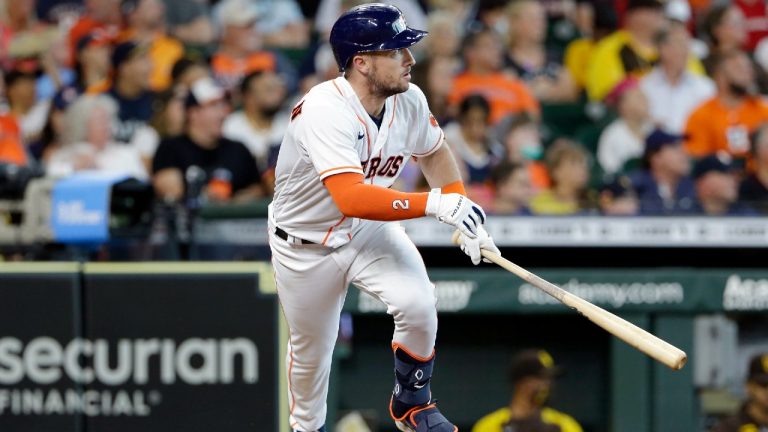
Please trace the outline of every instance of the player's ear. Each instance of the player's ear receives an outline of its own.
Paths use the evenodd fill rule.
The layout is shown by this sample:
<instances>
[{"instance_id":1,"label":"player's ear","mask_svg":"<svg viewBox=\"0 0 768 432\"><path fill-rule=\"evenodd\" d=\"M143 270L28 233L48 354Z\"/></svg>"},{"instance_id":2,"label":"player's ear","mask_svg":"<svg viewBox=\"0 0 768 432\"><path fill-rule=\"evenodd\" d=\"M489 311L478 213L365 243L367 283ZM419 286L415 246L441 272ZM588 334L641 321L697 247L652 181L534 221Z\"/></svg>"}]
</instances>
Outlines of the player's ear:
<instances>
[{"instance_id":1,"label":"player's ear","mask_svg":"<svg viewBox=\"0 0 768 432\"><path fill-rule=\"evenodd\" d=\"M351 62L353 67L358 70L361 74L366 75L370 72L370 60L368 56L362 55L354 55Z\"/></svg>"}]
</instances>

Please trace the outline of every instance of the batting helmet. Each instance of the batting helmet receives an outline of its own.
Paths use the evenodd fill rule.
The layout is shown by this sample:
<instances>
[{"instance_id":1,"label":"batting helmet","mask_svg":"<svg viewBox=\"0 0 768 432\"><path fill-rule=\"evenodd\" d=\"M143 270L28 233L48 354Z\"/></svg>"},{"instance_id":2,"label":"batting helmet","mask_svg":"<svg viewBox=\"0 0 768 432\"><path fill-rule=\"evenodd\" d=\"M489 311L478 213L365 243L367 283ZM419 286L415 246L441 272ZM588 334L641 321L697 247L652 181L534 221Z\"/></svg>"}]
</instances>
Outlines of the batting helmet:
<instances>
[{"instance_id":1,"label":"batting helmet","mask_svg":"<svg viewBox=\"0 0 768 432\"><path fill-rule=\"evenodd\" d=\"M427 35L426 31L412 29L407 26L400 10L392 5L377 3L371 3L355 7L342 14L333 26L330 36L330 42L340 71L344 71L349 61L356 53L392 50L410 47Z\"/></svg>"}]
</instances>

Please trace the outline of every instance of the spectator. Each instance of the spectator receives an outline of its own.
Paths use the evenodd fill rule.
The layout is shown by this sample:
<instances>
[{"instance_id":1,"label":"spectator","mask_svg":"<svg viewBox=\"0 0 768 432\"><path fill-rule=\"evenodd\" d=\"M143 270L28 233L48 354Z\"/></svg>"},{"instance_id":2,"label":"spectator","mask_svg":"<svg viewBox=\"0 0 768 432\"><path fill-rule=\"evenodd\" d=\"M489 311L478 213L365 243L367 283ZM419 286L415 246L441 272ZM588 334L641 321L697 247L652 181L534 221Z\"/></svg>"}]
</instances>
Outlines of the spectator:
<instances>
[{"instance_id":1,"label":"spectator","mask_svg":"<svg viewBox=\"0 0 768 432\"><path fill-rule=\"evenodd\" d=\"M704 25L704 33L709 43L709 56L703 61L710 75L714 74L714 66L717 56L736 50L741 50L747 48L748 36L748 29L743 12L736 4L725 3L713 6L705 18ZM756 85L761 93L768 93L768 74L750 55L749 59L755 75Z\"/></svg>"},{"instance_id":2,"label":"spectator","mask_svg":"<svg viewBox=\"0 0 768 432\"><path fill-rule=\"evenodd\" d=\"M752 208L743 203L738 201L738 183L737 168L733 163L732 158L724 151L719 153L707 156L697 161L692 172L695 183L697 203L694 209L696 213L714 216L745 216L758 214Z\"/></svg>"},{"instance_id":3,"label":"spectator","mask_svg":"<svg viewBox=\"0 0 768 432\"><path fill-rule=\"evenodd\" d=\"M70 63L68 42L67 35L62 32L56 32L57 37L51 41L51 44L45 52L39 54L38 60L43 71L43 75L37 80L36 87L36 95L38 101L51 100L54 96L61 88L72 85L76 79L75 71Z\"/></svg>"},{"instance_id":4,"label":"spectator","mask_svg":"<svg viewBox=\"0 0 768 432\"><path fill-rule=\"evenodd\" d=\"M763 0L734 0L733 4L739 8L743 14L745 27L747 31L747 38L744 47L748 52L753 52L760 41L768 36L768 8Z\"/></svg>"},{"instance_id":5,"label":"spectator","mask_svg":"<svg viewBox=\"0 0 768 432\"><path fill-rule=\"evenodd\" d=\"M101 93L108 90L111 84L109 78L111 71L111 49L110 40L99 32L93 32L85 35L78 41L75 50L75 63L74 65L76 80L73 86L77 93L85 93L94 94Z\"/></svg>"},{"instance_id":6,"label":"spectator","mask_svg":"<svg viewBox=\"0 0 768 432\"><path fill-rule=\"evenodd\" d=\"M564 65L570 73L579 89L584 89L586 86L590 60L596 46L602 39L615 31L618 24L618 19L615 8L598 5L594 7L592 31L583 35L582 37L571 42L567 45L564 56ZM586 2L581 2L579 6L589 4Z\"/></svg>"},{"instance_id":7,"label":"spectator","mask_svg":"<svg viewBox=\"0 0 768 432\"><path fill-rule=\"evenodd\" d=\"M560 432L581 432L582 428L574 418L547 405L555 378L561 373L561 369L555 365L551 356L547 351L534 349L521 351L513 358L509 371L509 380L512 390L508 406L497 410L481 418L472 428L472 432L532 431Z\"/></svg>"},{"instance_id":8,"label":"spectator","mask_svg":"<svg viewBox=\"0 0 768 432\"><path fill-rule=\"evenodd\" d=\"M636 193L632 185L631 179L625 175L619 175L617 176L609 176L600 188L600 193L598 198L598 202L601 214L608 216L633 216L639 213L640 204Z\"/></svg>"},{"instance_id":9,"label":"spectator","mask_svg":"<svg viewBox=\"0 0 768 432\"><path fill-rule=\"evenodd\" d=\"M256 0L259 16L257 23L263 36L264 46L279 49L301 49L306 48L310 40L310 29L296 0Z\"/></svg>"},{"instance_id":10,"label":"spectator","mask_svg":"<svg viewBox=\"0 0 768 432\"><path fill-rule=\"evenodd\" d=\"M223 136L228 139L244 143L256 159L260 171L265 172L270 164L270 154L276 161L277 151L289 122L289 112L282 110L287 96L285 84L278 75L270 71L259 71L247 75L241 84L241 92L243 101L242 109L231 114L225 119L223 126Z\"/></svg>"},{"instance_id":11,"label":"spectator","mask_svg":"<svg viewBox=\"0 0 768 432\"><path fill-rule=\"evenodd\" d=\"M637 80L633 78L627 78L618 85L605 99L608 104L616 107L619 117L605 128L600 136L597 149L597 158L604 172L610 174L614 174L622 170L626 162L642 155L645 137L653 128L650 116L648 100L640 88Z\"/></svg>"},{"instance_id":12,"label":"spectator","mask_svg":"<svg viewBox=\"0 0 768 432\"><path fill-rule=\"evenodd\" d=\"M113 82L107 94L113 98L118 104L118 122L116 127L115 138L118 142L129 143L133 142L137 130L148 124L152 117L155 94L149 90L149 79L151 67L148 51L149 45L132 41L128 41L116 45L112 54Z\"/></svg>"},{"instance_id":13,"label":"spectator","mask_svg":"<svg viewBox=\"0 0 768 432\"><path fill-rule=\"evenodd\" d=\"M195 47L204 47L210 44L214 41L214 31L213 26L209 17L208 2L204 0L163 0L165 4L166 14L166 21L168 28L169 35L175 37L180 40L183 44Z\"/></svg>"},{"instance_id":14,"label":"spectator","mask_svg":"<svg viewBox=\"0 0 768 432\"><path fill-rule=\"evenodd\" d=\"M167 35L165 25L165 7L162 0L122 0L122 10L125 16L126 28L120 37L124 40L130 40L147 45L148 52L152 67L149 82L150 89L157 92L165 90L171 85L171 70L173 66L184 54L184 47L179 41Z\"/></svg>"},{"instance_id":15,"label":"spectator","mask_svg":"<svg viewBox=\"0 0 768 432\"><path fill-rule=\"evenodd\" d=\"M501 135L504 147L504 160L511 163L523 165L528 173L531 184L536 191L549 187L550 181L545 165L540 160L543 155L543 146L539 123L530 116L525 114L506 119L497 127L502 131Z\"/></svg>"},{"instance_id":16,"label":"spectator","mask_svg":"<svg viewBox=\"0 0 768 432\"><path fill-rule=\"evenodd\" d=\"M66 111L64 120L65 126L62 146L53 150L47 162L46 171L49 176L68 176L75 172L85 170L93 170L117 174L125 174L141 179L147 179L148 175L137 149L116 143L113 139L112 126L116 119L117 105L112 99L105 95L84 95L70 105Z\"/></svg>"},{"instance_id":17,"label":"spectator","mask_svg":"<svg viewBox=\"0 0 768 432\"><path fill-rule=\"evenodd\" d=\"M578 94L578 89L568 70L564 68L562 56L553 50L547 50L545 43L547 34L547 21L546 12L542 3L537 0L515 0L508 5L507 12L509 27L509 38L506 59L507 66L511 68L528 86L535 97L542 102L574 102Z\"/></svg>"},{"instance_id":18,"label":"spectator","mask_svg":"<svg viewBox=\"0 0 768 432\"><path fill-rule=\"evenodd\" d=\"M424 45L426 49L425 57L428 59L433 59L437 57L447 57L451 58L457 55L461 42L461 27L456 23L454 15L447 11L442 11L438 10L430 13L428 19L428 29L430 37L426 39Z\"/></svg>"},{"instance_id":19,"label":"spectator","mask_svg":"<svg viewBox=\"0 0 768 432\"><path fill-rule=\"evenodd\" d=\"M580 145L566 139L561 138L553 143L546 151L545 160L551 184L549 188L538 192L533 198L530 205L532 213L540 215L570 215L579 213L591 207L590 199L588 195L589 167L589 156L586 150Z\"/></svg>"},{"instance_id":20,"label":"spectator","mask_svg":"<svg viewBox=\"0 0 768 432\"><path fill-rule=\"evenodd\" d=\"M717 88L717 95L695 108L688 120L686 127L687 142L686 149L694 158L700 158L722 150L737 158L747 158L749 150L749 134L758 126L768 120L768 105L755 95L756 89L755 77L748 56L742 51L731 51L717 55L713 61L713 78Z\"/></svg>"},{"instance_id":21,"label":"spectator","mask_svg":"<svg viewBox=\"0 0 768 432\"><path fill-rule=\"evenodd\" d=\"M184 118L184 103L187 93L184 87L179 85L158 95L155 102L155 107L153 116L149 124L153 130L157 133L159 139L163 139L177 136L183 134Z\"/></svg>"},{"instance_id":22,"label":"spectator","mask_svg":"<svg viewBox=\"0 0 768 432\"><path fill-rule=\"evenodd\" d=\"M448 106L448 99L452 90L454 77L459 67L459 63L457 59L452 57L437 56L425 60L416 64L412 69L412 83L416 84L423 91L435 118L441 123L448 122L451 118Z\"/></svg>"},{"instance_id":23,"label":"spectator","mask_svg":"<svg viewBox=\"0 0 768 432\"><path fill-rule=\"evenodd\" d=\"M260 175L256 161L245 145L222 137L222 126L227 110L224 91L209 78L202 78L192 85L185 101L186 111L186 120L183 136L163 140L158 148L153 161L153 182L157 195L165 200L179 200L192 191L192 187L202 187L200 194L203 199L214 202L246 201L263 195L260 183ZM195 170L201 170L204 174L197 180ZM192 184L201 181L205 184Z\"/></svg>"},{"instance_id":24,"label":"spectator","mask_svg":"<svg viewBox=\"0 0 768 432\"><path fill-rule=\"evenodd\" d=\"M36 0L36 16L41 20L49 23L56 24L65 25L76 22L83 12L84 6L84 0Z\"/></svg>"},{"instance_id":25,"label":"spectator","mask_svg":"<svg viewBox=\"0 0 768 432\"><path fill-rule=\"evenodd\" d=\"M620 82L628 76L641 77L650 71L654 62L657 58L657 53L653 39L657 32L662 29L666 22L663 13L663 4L657 0L629 0L624 21L624 27L620 30L605 38L597 45L591 58L587 79L587 92L590 100L597 101L601 100ZM704 69L695 57L689 56L687 60L687 68L692 72L702 74Z\"/></svg>"},{"instance_id":26,"label":"spectator","mask_svg":"<svg viewBox=\"0 0 768 432\"><path fill-rule=\"evenodd\" d=\"M485 98L480 95L470 95L463 99L460 104L457 121L447 124L444 128L446 142L450 145L457 160L464 183L468 185L485 183L489 179L492 168L501 156L501 145L495 141L491 135L489 122L490 116L490 106Z\"/></svg>"},{"instance_id":27,"label":"spectator","mask_svg":"<svg viewBox=\"0 0 768 432\"><path fill-rule=\"evenodd\" d=\"M645 148L643 156L643 168L630 175L632 183L640 201L640 215L675 215L691 213L695 202L695 192L693 182L690 176L690 159L683 147L684 136L671 134L658 129L648 135L645 141Z\"/></svg>"},{"instance_id":28,"label":"spectator","mask_svg":"<svg viewBox=\"0 0 768 432\"><path fill-rule=\"evenodd\" d=\"M89 0L85 2L86 9L85 13L74 25L69 32L70 60L74 64L75 52L78 43L85 35L94 33L99 35L100 38L105 38L111 40L115 40L119 34L120 26L122 25L121 0Z\"/></svg>"},{"instance_id":29,"label":"spectator","mask_svg":"<svg viewBox=\"0 0 768 432\"><path fill-rule=\"evenodd\" d=\"M0 2L0 65L6 70L15 67L17 62L25 63L24 67L41 67L39 59L43 54L47 53L59 34L58 29L38 21L35 12L35 0L7 0Z\"/></svg>"},{"instance_id":30,"label":"spectator","mask_svg":"<svg viewBox=\"0 0 768 432\"><path fill-rule=\"evenodd\" d=\"M686 61L690 53L690 36L683 24L673 21L668 28L658 33L654 39L659 53L659 62L648 75L642 79L640 85L649 102L651 118L655 125L672 133L682 133L689 115L695 108L707 99L715 95L715 84L707 77L694 74L686 69Z\"/></svg>"},{"instance_id":31,"label":"spectator","mask_svg":"<svg viewBox=\"0 0 768 432\"><path fill-rule=\"evenodd\" d=\"M744 14L737 6L730 3L714 4L704 17L702 26L703 32L709 46L709 55L715 55L736 50L740 50L744 49L747 39L747 32ZM712 69L706 60L707 70L711 73Z\"/></svg>"},{"instance_id":32,"label":"spectator","mask_svg":"<svg viewBox=\"0 0 768 432\"><path fill-rule=\"evenodd\" d=\"M523 165L504 161L495 167L491 174L491 180L494 186L495 194L492 205L485 207L491 213L502 215L510 215L527 216L532 215L529 207L530 201L533 196L533 190L528 172Z\"/></svg>"},{"instance_id":33,"label":"spectator","mask_svg":"<svg viewBox=\"0 0 768 432\"><path fill-rule=\"evenodd\" d=\"M494 125L503 117L512 114L527 113L538 116L540 108L538 103L526 87L523 82L502 72L503 55L501 42L497 34L492 30L487 28L469 34L465 37L462 50L465 66L465 70L454 78L453 89L449 96L449 102L455 109L461 100L471 94L481 94L489 101L491 108L491 121Z\"/></svg>"},{"instance_id":34,"label":"spectator","mask_svg":"<svg viewBox=\"0 0 768 432\"><path fill-rule=\"evenodd\" d=\"M751 148L753 167L750 174L741 182L739 190L739 198L741 202L754 208L764 214L768 214L768 124L764 124L754 133L751 142Z\"/></svg>"},{"instance_id":35,"label":"spectator","mask_svg":"<svg viewBox=\"0 0 768 432\"><path fill-rule=\"evenodd\" d=\"M725 419L711 431L714 432L728 432L759 431L768 429L768 353L761 353L752 357L750 361L745 385L747 398L741 407L737 414Z\"/></svg>"},{"instance_id":36,"label":"spectator","mask_svg":"<svg viewBox=\"0 0 768 432\"><path fill-rule=\"evenodd\" d=\"M20 129L22 140L26 145L38 138L44 126L49 105L48 101L37 102L36 93L36 81L41 73L39 69L27 69L24 64L18 64L15 68L7 72L4 77L5 91L10 113L16 120Z\"/></svg>"},{"instance_id":37,"label":"spectator","mask_svg":"<svg viewBox=\"0 0 768 432\"><path fill-rule=\"evenodd\" d=\"M211 76L211 72L207 64L201 60L195 57L183 57L173 64L171 71L171 76L172 86L176 88L180 87L185 93L191 84L202 78L209 77Z\"/></svg>"},{"instance_id":38,"label":"spectator","mask_svg":"<svg viewBox=\"0 0 768 432\"><path fill-rule=\"evenodd\" d=\"M252 72L268 70L277 71L277 58L272 52L261 50L258 35L256 31L257 11L254 5L247 0L226 0L220 7L220 17L222 28L222 34L219 46L211 61L212 70L216 81L228 91L232 91L237 87L244 76Z\"/></svg>"},{"instance_id":39,"label":"spectator","mask_svg":"<svg viewBox=\"0 0 768 432\"><path fill-rule=\"evenodd\" d=\"M28 146L30 154L38 161L47 162L52 152L60 147L63 142L63 138L66 128L65 119L65 112L69 105L75 101L80 95L74 87L66 87L62 91L58 92L51 102L47 119L42 131L39 139Z\"/></svg>"},{"instance_id":40,"label":"spectator","mask_svg":"<svg viewBox=\"0 0 768 432\"><path fill-rule=\"evenodd\" d=\"M29 161L21 135L21 132L17 121L12 115L4 114L0 114L0 163L8 163L20 166L26 166Z\"/></svg>"}]
</instances>

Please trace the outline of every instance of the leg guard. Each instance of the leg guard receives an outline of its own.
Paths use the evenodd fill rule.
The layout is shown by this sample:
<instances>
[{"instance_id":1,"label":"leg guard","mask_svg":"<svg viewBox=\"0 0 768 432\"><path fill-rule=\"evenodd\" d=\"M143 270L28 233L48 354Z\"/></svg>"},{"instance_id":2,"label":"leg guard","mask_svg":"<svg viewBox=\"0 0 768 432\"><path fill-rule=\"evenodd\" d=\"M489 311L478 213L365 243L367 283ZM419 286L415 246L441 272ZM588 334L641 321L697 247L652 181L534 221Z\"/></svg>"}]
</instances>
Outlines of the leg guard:
<instances>
[{"instance_id":1,"label":"leg guard","mask_svg":"<svg viewBox=\"0 0 768 432\"><path fill-rule=\"evenodd\" d=\"M392 411L393 416L400 417L412 407L428 404L431 398L430 382L432 374L434 361L434 354L428 359L417 359L408 354L405 350L400 347L396 347L394 352L395 372L396 381L393 393Z\"/></svg>"},{"instance_id":2,"label":"leg guard","mask_svg":"<svg viewBox=\"0 0 768 432\"><path fill-rule=\"evenodd\" d=\"M427 359L416 359L400 347L395 346L395 371L396 379L395 386L390 403L390 413L396 425L401 431L416 432L455 432L459 430L445 418L437 408L431 396L430 382L432 374L434 361L434 354Z\"/></svg>"}]
</instances>

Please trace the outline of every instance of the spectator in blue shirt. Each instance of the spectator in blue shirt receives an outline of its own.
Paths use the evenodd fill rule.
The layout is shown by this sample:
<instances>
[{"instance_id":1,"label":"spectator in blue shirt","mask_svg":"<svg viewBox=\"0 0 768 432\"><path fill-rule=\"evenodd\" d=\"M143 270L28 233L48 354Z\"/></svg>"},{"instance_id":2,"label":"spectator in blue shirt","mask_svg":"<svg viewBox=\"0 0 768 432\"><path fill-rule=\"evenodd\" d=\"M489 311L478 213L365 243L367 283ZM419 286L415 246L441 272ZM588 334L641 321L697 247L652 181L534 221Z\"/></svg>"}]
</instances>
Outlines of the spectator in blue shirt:
<instances>
[{"instance_id":1,"label":"spectator in blue shirt","mask_svg":"<svg viewBox=\"0 0 768 432\"><path fill-rule=\"evenodd\" d=\"M747 205L738 201L738 168L733 162L732 158L726 152L720 152L703 158L696 163L693 170L693 175L698 200L694 208L695 213L714 216L750 216L757 215L756 211Z\"/></svg>"},{"instance_id":2,"label":"spectator in blue shirt","mask_svg":"<svg viewBox=\"0 0 768 432\"><path fill-rule=\"evenodd\" d=\"M675 215L691 213L695 200L695 191L693 182L689 175L690 169L690 159L683 146L684 136L667 133L657 128L646 138L643 159L644 168L629 175L640 202L640 215Z\"/></svg>"}]
</instances>

